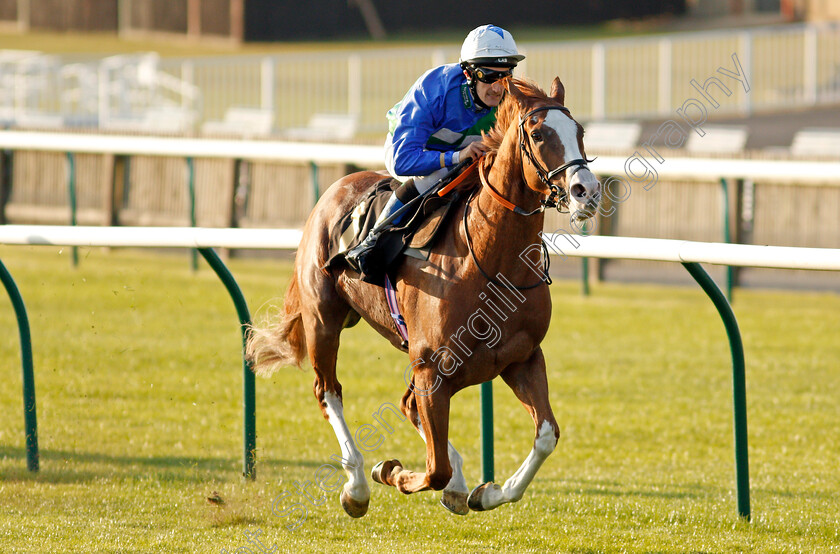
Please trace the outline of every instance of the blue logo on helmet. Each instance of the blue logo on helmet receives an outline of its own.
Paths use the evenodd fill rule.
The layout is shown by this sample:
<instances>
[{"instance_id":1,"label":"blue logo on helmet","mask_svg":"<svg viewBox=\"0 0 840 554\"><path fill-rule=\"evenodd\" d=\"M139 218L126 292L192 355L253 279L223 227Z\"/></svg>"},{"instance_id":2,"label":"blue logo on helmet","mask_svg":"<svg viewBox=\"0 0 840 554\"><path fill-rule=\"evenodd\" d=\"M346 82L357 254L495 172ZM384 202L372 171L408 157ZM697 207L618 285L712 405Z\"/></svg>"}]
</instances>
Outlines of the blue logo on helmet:
<instances>
[{"instance_id":1,"label":"blue logo on helmet","mask_svg":"<svg viewBox=\"0 0 840 554\"><path fill-rule=\"evenodd\" d=\"M503 40L505 31L501 28L497 26L493 25L488 25L486 30L492 31L499 35Z\"/></svg>"}]
</instances>

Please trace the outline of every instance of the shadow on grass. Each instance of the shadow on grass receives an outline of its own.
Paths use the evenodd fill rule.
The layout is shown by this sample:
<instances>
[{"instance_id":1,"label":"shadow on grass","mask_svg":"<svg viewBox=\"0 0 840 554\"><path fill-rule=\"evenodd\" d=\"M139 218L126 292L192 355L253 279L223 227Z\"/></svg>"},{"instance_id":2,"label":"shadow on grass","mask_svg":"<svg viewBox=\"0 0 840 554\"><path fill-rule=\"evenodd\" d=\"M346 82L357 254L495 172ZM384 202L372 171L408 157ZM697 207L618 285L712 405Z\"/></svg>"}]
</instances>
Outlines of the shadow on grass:
<instances>
[{"instance_id":1,"label":"shadow on grass","mask_svg":"<svg viewBox=\"0 0 840 554\"><path fill-rule=\"evenodd\" d=\"M589 496L639 497L674 499L701 498L709 496L709 491L704 490L702 494L698 492L684 491L667 491L645 490L610 490L602 488L576 489L570 491Z\"/></svg>"},{"instance_id":2,"label":"shadow on grass","mask_svg":"<svg viewBox=\"0 0 840 554\"><path fill-rule=\"evenodd\" d=\"M711 495L719 495L725 492L719 488L695 484L677 485L672 484L664 485L650 485L645 488L641 488L637 485L624 483L616 481L594 480L578 480L548 479L548 481L555 481L569 493L587 496L632 497L674 499L698 499L705 498Z\"/></svg>"},{"instance_id":3,"label":"shadow on grass","mask_svg":"<svg viewBox=\"0 0 840 554\"><path fill-rule=\"evenodd\" d=\"M83 483L105 478L122 477L133 477L142 471L143 476L148 475L150 470L156 472L159 479L173 482L200 483L210 479L227 480L242 473L242 460L236 457L198 457L176 456L149 457L135 456L118 456L89 452L74 452L45 449L40 449L40 471L34 473L27 470L25 448L0 446L0 459L19 460L19 468L9 468L0 473L0 481L27 481L51 483ZM274 474L290 466L305 468L318 468L326 462L321 461L272 459L257 462L257 476L262 470ZM97 468L90 468L90 464L98 464Z\"/></svg>"},{"instance_id":4,"label":"shadow on grass","mask_svg":"<svg viewBox=\"0 0 840 554\"><path fill-rule=\"evenodd\" d=\"M833 501L837 501L838 497L836 493L836 489L827 489L822 491L812 490L787 490L758 487L753 486L750 491L756 496L763 495L774 497L789 499L807 499Z\"/></svg>"}]
</instances>

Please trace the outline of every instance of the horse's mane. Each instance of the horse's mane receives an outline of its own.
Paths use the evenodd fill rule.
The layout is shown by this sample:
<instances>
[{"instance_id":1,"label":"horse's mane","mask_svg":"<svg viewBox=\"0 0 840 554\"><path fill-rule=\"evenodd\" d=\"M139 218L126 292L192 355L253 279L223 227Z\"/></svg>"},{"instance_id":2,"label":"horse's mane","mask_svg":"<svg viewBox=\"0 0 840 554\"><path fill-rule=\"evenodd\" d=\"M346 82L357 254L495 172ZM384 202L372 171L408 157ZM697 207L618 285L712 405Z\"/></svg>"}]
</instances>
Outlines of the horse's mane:
<instances>
[{"instance_id":1,"label":"horse's mane","mask_svg":"<svg viewBox=\"0 0 840 554\"><path fill-rule=\"evenodd\" d=\"M510 93L506 93L497 109L496 116L496 122L494 128L483 134L483 142L488 148L485 155L485 163L488 167L494 162L507 130L514 121L518 122L520 111L519 103ZM512 78L512 83L529 101L549 101L553 100L533 81L518 78ZM461 187L462 191L469 192L480 186L479 178L467 180Z\"/></svg>"},{"instance_id":2,"label":"horse's mane","mask_svg":"<svg viewBox=\"0 0 840 554\"><path fill-rule=\"evenodd\" d=\"M506 93L497 110L495 127L485 135L484 142L488 147L487 154L488 158L487 162L491 164L511 123L519 118L519 103L510 93ZM513 78L511 84L521 91L524 96L530 100L551 100L544 91L533 81L517 78Z\"/></svg>"}]
</instances>

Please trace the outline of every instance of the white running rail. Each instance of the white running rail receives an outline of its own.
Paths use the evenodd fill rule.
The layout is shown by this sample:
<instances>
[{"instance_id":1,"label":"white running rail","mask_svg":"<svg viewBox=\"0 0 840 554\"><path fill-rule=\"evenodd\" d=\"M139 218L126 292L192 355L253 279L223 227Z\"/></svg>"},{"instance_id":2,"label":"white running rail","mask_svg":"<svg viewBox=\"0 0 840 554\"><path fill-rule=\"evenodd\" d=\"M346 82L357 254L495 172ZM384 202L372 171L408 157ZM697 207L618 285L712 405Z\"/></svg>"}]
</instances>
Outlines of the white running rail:
<instances>
[{"instance_id":1,"label":"white running rail","mask_svg":"<svg viewBox=\"0 0 840 554\"><path fill-rule=\"evenodd\" d=\"M788 247L699 242L667 239L547 234L543 236L549 244L567 256L625 259L687 263L692 262L747 267L840 271L840 249ZM235 229L167 227L128 227L4 225L0 227L0 244L15 245L41 245L98 247L215 248L268 249L297 249L303 233L295 229Z\"/></svg>"}]
</instances>

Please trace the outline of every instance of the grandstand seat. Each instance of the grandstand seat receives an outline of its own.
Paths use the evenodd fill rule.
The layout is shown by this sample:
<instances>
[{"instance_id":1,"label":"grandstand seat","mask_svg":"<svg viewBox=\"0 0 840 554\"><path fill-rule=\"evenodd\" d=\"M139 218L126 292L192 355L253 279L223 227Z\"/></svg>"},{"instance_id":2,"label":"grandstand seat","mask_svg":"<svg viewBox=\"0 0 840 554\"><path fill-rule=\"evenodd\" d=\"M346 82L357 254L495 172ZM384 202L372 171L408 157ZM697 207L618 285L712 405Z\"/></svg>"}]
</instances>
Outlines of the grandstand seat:
<instances>
[{"instance_id":1,"label":"grandstand seat","mask_svg":"<svg viewBox=\"0 0 840 554\"><path fill-rule=\"evenodd\" d=\"M641 133L641 124L637 122L625 122L595 121L585 124L585 144L588 153L601 151L624 150L631 150L635 148Z\"/></svg>"},{"instance_id":2,"label":"grandstand seat","mask_svg":"<svg viewBox=\"0 0 840 554\"><path fill-rule=\"evenodd\" d=\"M832 156L840 158L840 128L804 128L796 133L792 142L790 149L790 153L795 156Z\"/></svg>"},{"instance_id":3,"label":"grandstand seat","mask_svg":"<svg viewBox=\"0 0 840 554\"><path fill-rule=\"evenodd\" d=\"M100 129L128 132L159 133L174 134L188 132L193 128L196 117L195 111L177 106L160 106L150 108L136 115L130 116L115 116L99 122Z\"/></svg>"},{"instance_id":4,"label":"grandstand seat","mask_svg":"<svg viewBox=\"0 0 840 554\"><path fill-rule=\"evenodd\" d=\"M743 126L705 125L701 128L705 132L705 136L701 136L696 132L691 132L685 146L688 151L692 153L700 153L707 154L711 153L724 154L733 154L742 152L745 147L748 135L747 127Z\"/></svg>"},{"instance_id":5,"label":"grandstand seat","mask_svg":"<svg viewBox=\"0 0 840 554\"><path fill-rule=\"evenodd\" d=\"M262 137L270 135L274 125L275 115L273 110L267 109L235 106L227 109L222 121L207 121L202 126L202 134L228 135L232 134L247 137Z\"/></svg>"},{"instance_id":6,"label":"grandstand seat","mask_svg":"<svg viewBox=\"0 0 840 554\"><path fill-rule=\"evenodd\" d=\"M307 127L286 129L283 134L288 139L320 140L348 140L354 137L358 129L359 119L357 114L337 113L316 113L309 120Z\"/></svg>"}]
</instances>

